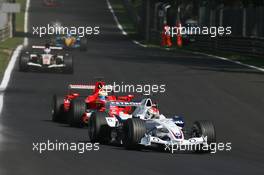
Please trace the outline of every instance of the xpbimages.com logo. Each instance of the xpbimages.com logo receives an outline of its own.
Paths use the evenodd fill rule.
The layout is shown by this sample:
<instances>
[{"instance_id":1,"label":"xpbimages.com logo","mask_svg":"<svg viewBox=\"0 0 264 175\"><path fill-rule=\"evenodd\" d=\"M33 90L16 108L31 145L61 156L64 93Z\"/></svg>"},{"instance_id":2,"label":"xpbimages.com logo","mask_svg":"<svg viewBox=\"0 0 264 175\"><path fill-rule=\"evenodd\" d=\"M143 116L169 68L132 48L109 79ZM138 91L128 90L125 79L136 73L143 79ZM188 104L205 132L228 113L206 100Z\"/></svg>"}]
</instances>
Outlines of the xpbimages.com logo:
<instances>
[{"instance_id":1,"label":"xpbimages.com logo","mask_svg":"<svg viewBox=\"0 0 264 175\"><path fill-rule=\"evenodd\" d=\"M60 151L72 152L76 152L80 154L91 151L97 151L101 148L99 148L99 143L93 143L77 142L79 143L71 142L59 142L58 140L52 141L48 140L45 142L33 142L32 145L33 146L32 149L33 152L37 152L41 154L45 152L52 152L57 151L62 152Z\"/></svg>"},{"instance_id":2,"label":"xpbimages.com logo","mask_svg":"<svg viewBox=\"0 0 264 175\"><path fill-rule=\"evenodd\" d=\"M213 38L219 35L221 36L224 35L231 35L232 33L232 27L226 27L218 26L220 27L213 26L209 27L203 26L204 27L195 26L197 27L191 26L181 26L177 27L165 26L164 29L164 34L169 35L167 36L175 37L179 35L208 35Z\"/></svg>"},{"instance_id":3,"label":"xpbimages.com logo","mask_svg":"<svg viewBox=\"0 0 264 175\"><path fill-rule=\"evenodd\" d=\"M166 85L164 84L126 84L123 82L119 83L113 82L113 84L111 84L107 87L110 87L105 89L109 92L122 93L137 93L145 95L149 95L159 93L165 93L166 91Z\"/></svg>"},{"instance_id":4,"label":"xpbimages.com logo","mask_svg":"<svg viewBox=\"0 0 264 175\"><path fill-rule=\"evenodd\" d=\"M54 25L47 24L47 26L32 26L33 35L38 35L36 36L42 37L46 35L65 35L69 34L78 36L81 38L86 36L87 35L99 35L100 33L100 27L98 26L93 26L95 27L89 26L77 26L79 27L74 26L66 27L68 26L63 26L56 24L52 24Z\"/></svg>"},{"instance_id":5,"label":"xpbimages.com logo","mask_svg":"<svg viewBox=\"0 0 264 175\"><path fill-rule=\"evenodd\" d=\"M166 144L165 147L165 151L168 151L172 153L172 154L176 152L182 152L180 151L187 152L209 152L213 154L214 154L220 151L231 151L232 149L232 143L230 142L225 143L219 142L218 143L202 144L194 144L196 143L188 144L179 144L181 143L175 144Z\"/></svg>"}]
</instances>

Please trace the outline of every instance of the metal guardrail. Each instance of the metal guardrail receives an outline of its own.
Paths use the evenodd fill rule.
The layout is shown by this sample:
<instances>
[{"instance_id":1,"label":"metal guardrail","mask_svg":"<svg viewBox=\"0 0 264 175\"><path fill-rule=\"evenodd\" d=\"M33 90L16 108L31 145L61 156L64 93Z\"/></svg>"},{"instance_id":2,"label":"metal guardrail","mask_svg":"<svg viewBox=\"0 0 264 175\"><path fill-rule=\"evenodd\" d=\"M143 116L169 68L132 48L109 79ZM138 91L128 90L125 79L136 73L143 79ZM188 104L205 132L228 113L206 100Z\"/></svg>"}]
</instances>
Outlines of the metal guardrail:
<instances>
[{"instance_id":1,"label":"metal guardrail","mask_svg":"<svg viewBox=\"0 0 264 175\"><path fill-rule=\"evenodd\" d=\"M192 45L194 49L198 49L202 51L204 50L207 51L216 51L232 53L237 53L237 54L246 56L263 57L264 59L264 39L256 38L252 38L236 37L232 36L220 37L213 38L209 36L197 36L199 35L195 36L195 41Z\"/></svg>"},{"instance_id":2,"label":"metal guardrail","mask_svg":"<svg viewBox=\"0 0 264 175\"><path fill-rule=\"evenodd\" d=\"M260 57L264 59L264 38L248 37L223 36L216 37L212 37L204 35L196 35L191 37L195 39L195 41L193 42L188 44L188 48L189 47L194 50L199 51L219 52L224 53L229 53L238 55L256 57ZM155 30L151 30L151 42L159 44L161 41L161 32ZM185 41L182 46L185 47ZM174 37L174 41L175 43L175 39Z\"/></svg>"},{"instance_id":3,"label":"metal guardrail","mask_svg":"<svg viewBox=\"0 0 264 175\"><path fill-rule=\"evenodd\" d=\"M10 36L10 31L9 27L4 27L6 28L0 29L0 41L2 41L6 39Z\"/></svg>"}]
</instances>

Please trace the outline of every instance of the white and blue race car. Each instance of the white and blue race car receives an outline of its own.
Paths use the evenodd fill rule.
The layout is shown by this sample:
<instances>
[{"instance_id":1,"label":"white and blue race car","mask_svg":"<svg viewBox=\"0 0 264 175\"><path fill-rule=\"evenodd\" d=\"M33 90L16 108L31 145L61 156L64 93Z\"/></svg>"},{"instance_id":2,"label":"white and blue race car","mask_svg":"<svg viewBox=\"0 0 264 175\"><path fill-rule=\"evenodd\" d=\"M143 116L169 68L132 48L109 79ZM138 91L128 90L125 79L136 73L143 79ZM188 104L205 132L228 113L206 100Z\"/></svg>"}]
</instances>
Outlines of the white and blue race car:
<instances>
[{"instance_id":1,"label":"white and blue race car","mask_svg":"<svg viewBox=\"0 0 264 175\"><path fill-rule=\"evenodd\" d=\"M139 103L131 102L133 103L123 103L109 102L109 106L113 105L124 106L136 106L134 111L131 115L119 113L118 117L109 116L105 113L98 115L93 115L88 126L89 130L89 134L91 141L104 142L102 143L117 141L127 148L132 149L137 148L141 145L149 147L156 146L166 149L167 148L173 148L192 147L193 151L203 151L202 148L209 147L211 143L215 143L216 139L214 125L209 121L198 121L194 122L193 126L189 132L186 132L184 126L184 122L181 117L166 118L164 115L160 114L156 106L152 102L150 98L146 98ZM209 151L208 149L204 151Z\"/></svg>"}]
</instances>

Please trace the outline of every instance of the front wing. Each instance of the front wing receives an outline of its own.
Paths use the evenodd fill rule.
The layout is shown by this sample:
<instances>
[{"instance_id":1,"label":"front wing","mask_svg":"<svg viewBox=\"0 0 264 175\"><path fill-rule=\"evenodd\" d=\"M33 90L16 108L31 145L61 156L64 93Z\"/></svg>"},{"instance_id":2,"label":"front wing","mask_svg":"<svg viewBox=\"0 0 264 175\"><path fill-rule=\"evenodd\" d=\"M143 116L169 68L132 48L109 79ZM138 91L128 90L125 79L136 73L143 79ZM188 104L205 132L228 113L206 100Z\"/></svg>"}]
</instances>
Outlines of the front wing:
<instances>
[{"instance_id":1,"label":"front wing","mask_svg":"<svg viewBox=\"0 0 264 175\"><path fill-rule=\"evenodd\" d=\"M67 66L64 64L55 64L47 65L43 66L42 64L32 63L34 62L28 62L27 65L31 67L46 68L50 69L55 68L62 68Z\"/></svg>"},{"instance_id":2,"label":"front wing","mask_svg":"<svg viewBox=\"0 0 264 175\"><path fill-rule=\"evenodd\" d=\"M204 145L208 145L207 143L207 139L204 137L195 137L188 139L176 140L166 141L161 139L157 137L154 137L150 135L145 135L141 140L141 142L139 144L146 146L152 146L154 144L167 145L171 146L175 145L182 146L188 146L199 145L203 144Z\"/></svg>"}]
</instances>

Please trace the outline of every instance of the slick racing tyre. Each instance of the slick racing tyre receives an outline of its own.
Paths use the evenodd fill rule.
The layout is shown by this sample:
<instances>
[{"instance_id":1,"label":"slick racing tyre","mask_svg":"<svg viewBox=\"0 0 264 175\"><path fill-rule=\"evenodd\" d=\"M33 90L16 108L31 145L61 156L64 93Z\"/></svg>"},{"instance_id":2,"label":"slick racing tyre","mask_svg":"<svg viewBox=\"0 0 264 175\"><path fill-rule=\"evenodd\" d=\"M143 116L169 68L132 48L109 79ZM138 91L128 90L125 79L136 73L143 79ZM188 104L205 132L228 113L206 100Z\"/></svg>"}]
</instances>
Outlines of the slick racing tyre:
<instances>
[{"instance_id":1,"label":"slick racing tyre","mask_svg":"<svg viewBox=\"0 0 264 175\"><path fill-rule=\"evenodd\" d=\"M130 118L132 119L127 119L124 124L123 130L124 134L123 142L125 147L128 149L137 149L141 140L144 136L146 132L146 128L145 123L143 120L136 118Z\"/></svg>"},{"instance_id":2,"label":"slick racing tyre","mask_svg":"<svg viewBox=\"0 0 264 175\"><path fill-rule=\"evenodd\" d=\"M83 39L81 39L80 42L80 51L86 51L87 49L87 39L85 38Z\"/></svg>"},{"instance_id":3,"label":"slick racing tyre","mask_svg":"<svg viewBox=\"0 0 264 175\"><path fill-rule=\"evenodd\" d=\"M194 122L192 129L191 128L191 133L192 137L202 137L202 136L206 138L207 139L207 143L208 145L212 144L212 145L208 147L208 149L204 149L201 144L200 146L195 148L195 151L198 152L209 152L210 150L210 149L214 149L213 144L215 144L216 142L216 137L215 128L212 122L211 121L201 120L203 121L198 121Z\"/></svg>"},{"instance_id":4,"label":"slick racing tyre","mask_svg":"<svg viewBox=\"0 0 264 175\"><path fill-rule=\"evenodd\" d=\"M64 103L64 99L63 97L54 95L52 99L52 121L57 122L61 122L65 121L65 118L63 118L64 116L63 117L64 111L63 107Z\"/></svg>"},{"instance_id":5,"label":"slick racing tyre","mask_svg":"<svg viewBox=\"0 0 264 175\"><path fill-rule=\"evenodd\" d=\"M86 102L85 104L84 100L80 99L75 99L71 102L70 107L70 109L68 119L68 124L69 122L70 126L77 127L83 127L84 125L82 118L86 111Z\"/></svg>"},{"instance_id":6,"label":"slick racing tyre","mask_svg":"<svg viewBox=\"0 0 264 175\"><path fill-rule=\"evenodd\" d=\"M72 56L66 54L64 57L64 65L65 63L64 71L67 73L73 73L73 60Z\"/></svg>"},{"instance_id":7,"label":"slick racing tyre","mask_svg":"<svg viewBox=\"0 0 264 175\"><path fill-rule=\"evenodd\" d=\"M88 134L90 138L90 141L94 143L97 142L101 143L105 143L105 144L109 141L110 137L110 128L107 123L106 118L106 114L103 112L95 112L97 113L92 113L92 114L89 120L88 127Z\"/></svg>"},{"instance_id":8,"label":"slick racing tyre","mask_svg":"<svg viewBox=\"0 0 264 175\"><path fill-rule=\"evenodd\" d=\"M19 61L19 70L22 71L28 71L29 68L28 63L30 60L30 59L29 55L25 54L22 54Z\"/></svg>"}]
</instances>

